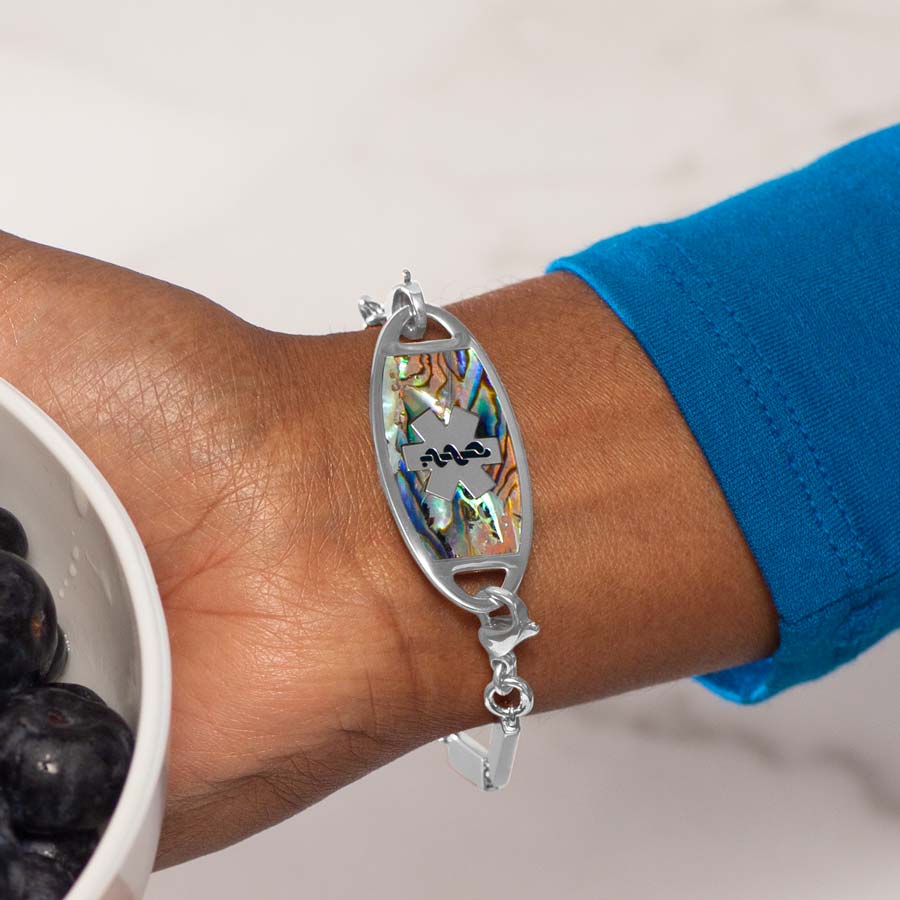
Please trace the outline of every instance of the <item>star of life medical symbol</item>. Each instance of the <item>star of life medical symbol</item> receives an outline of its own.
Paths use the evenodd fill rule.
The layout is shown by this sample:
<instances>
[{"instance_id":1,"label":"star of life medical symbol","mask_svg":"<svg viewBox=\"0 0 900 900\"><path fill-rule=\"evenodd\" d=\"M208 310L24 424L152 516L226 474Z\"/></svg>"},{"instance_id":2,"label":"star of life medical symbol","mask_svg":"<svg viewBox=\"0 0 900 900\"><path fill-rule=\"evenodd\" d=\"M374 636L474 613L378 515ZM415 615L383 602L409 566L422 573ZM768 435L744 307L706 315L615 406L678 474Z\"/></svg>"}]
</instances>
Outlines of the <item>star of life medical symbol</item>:
<instances>
[{"instance_id":1,"label":"star of life medical symbol","mask_svg":"<svg viewBox=\"0 0 900 900\"><path fill-rule=\"evenodd\" d=\"M475 434L479 421L478 415L454 405L446 421L429 409L410 422L410 427L421 441L405 444L400 448L406 467L412 471L429 473L425 493L452 501L458 484L462 484L471 496L476 499L494 488L495 482L482 467L501 462L498 438L476 438Z\"/></svg>"}]
</instances>

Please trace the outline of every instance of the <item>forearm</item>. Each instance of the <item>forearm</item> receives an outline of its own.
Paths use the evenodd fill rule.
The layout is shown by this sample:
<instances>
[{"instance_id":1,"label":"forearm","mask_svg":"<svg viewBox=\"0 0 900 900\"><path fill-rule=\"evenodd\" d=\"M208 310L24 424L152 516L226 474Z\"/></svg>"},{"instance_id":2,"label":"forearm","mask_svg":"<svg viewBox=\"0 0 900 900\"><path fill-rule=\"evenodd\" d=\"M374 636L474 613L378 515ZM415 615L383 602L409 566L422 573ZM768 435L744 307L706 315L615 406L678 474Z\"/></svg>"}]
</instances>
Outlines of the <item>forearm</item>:
<instances>
[{"instance_id":1,"label":"forearm","mask_svg":"<svg viewBox=\"0 0 900 900\"><path fill-rule=\"evenodd\" d=\"M762 578L710 470L659 375L632 336L589 287L575 277L560 272L454 305L453 309L481 341L503 378L520 422L532 473L535 516L535 542L521 592L542 629L540 637L519 647L520 669L536 689L537 712L753 660L769 654L777 643L777 620ZM474 632L474 619L443 600L422 576L400 539L378 485L367 418L368 374L375 333L365 331L312 340L310 365L319 373L342 372L340 444L352 450L339 456L344 485L353 495L342 500L358 522L346 531L371 582L371 603L381 605L401 635L397 668L399 709L413 712L404 725L422 740L488 719L480 697L489 674ZM321 416L335 421L335 395L324 385L316 393L328 407ZM419 697L409 702L410 678Z\"/></svg>"}]
</instances>

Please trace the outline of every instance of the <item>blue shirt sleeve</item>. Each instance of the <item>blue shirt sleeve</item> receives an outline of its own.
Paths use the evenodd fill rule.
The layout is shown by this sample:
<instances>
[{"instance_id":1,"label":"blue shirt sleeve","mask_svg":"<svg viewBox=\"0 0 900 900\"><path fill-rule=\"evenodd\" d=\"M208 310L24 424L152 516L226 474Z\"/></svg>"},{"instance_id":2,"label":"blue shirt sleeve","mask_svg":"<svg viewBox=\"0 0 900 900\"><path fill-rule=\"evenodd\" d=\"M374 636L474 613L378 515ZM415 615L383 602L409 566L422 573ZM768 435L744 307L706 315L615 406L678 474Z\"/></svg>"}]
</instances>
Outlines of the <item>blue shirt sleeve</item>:
<instances>
[{"instance_id":1,"label":"blue shirt sleeve","mask_svg":"<svg viewBox=\"0 0 900 900\"><path fill-rule=\"evenodd\" d=\"M550 270L569 270L590 284L634 334L664 378L716 476L768 584L779 615L780 647L770 658L700 678L703 683L729 699L747 703L763 700L790 686L820 676L851 659L900 625L900 125L842 147L806 167L681 220L630 231L551 264Z\"/></svg>"}]
</instances>

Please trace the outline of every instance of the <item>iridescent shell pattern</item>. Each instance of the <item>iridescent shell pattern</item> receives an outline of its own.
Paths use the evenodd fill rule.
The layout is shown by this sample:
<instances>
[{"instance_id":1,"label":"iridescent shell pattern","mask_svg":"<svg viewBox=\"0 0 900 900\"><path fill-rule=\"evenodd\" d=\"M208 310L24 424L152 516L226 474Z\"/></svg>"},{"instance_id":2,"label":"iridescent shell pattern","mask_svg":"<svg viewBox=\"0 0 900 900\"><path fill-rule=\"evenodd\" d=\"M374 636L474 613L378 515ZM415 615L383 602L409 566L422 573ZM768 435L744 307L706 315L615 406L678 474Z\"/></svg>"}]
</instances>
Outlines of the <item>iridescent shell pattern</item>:
<instances>
[{"instance_id":1,"label":"iridescent shell pattern","mask_svg":"<svg viewBox=\"0 0 900 900\"><path fill-rule=\"evenodd\" d=\"M474 347L437 352L384 357L382 403L390 473L396 481L405 510L427 554L434 559L460 559L518 552L522 525L522 503L521 488L513 444L498 396ZM428 448L424 456L407 445L415 444L427 448L422 435L439 433L456 415L455 426L468 425L469 449L461 452L469 460L459 465L438 459L442 450L450 451L458 462L461 455L450 445ZM452 487L436 490L437 480L427 489L433 477ZM484 492L477 496L471 494L466 481ZM436 423L421 417L426 413L436 416ZM458 484L449 470L461 473ZM429 453L436 463L427 469ZM425 460L424 466L411 464L412 460ZM450 468L447 472L437 470L445 465ZM491 460L483 465L478 457ZM442 459L451 460L445 452Z\"/></svg>"}]
</instances>

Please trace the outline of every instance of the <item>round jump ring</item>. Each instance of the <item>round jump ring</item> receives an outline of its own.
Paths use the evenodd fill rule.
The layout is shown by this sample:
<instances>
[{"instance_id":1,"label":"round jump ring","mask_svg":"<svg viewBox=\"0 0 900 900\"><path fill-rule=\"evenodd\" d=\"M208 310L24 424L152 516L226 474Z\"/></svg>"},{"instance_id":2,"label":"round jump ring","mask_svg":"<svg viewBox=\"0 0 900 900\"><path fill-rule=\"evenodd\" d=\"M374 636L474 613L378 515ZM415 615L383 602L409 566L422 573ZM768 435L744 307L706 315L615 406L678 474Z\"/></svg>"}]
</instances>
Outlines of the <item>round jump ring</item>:
<instances>
[{"instance_id":1,"label":"round jump ring","mask_svg":"<svg viewBox=\"0 0 900 900\"><path fill-rule=\"evenodd\" d=\"M424 299L421 289L417 282L413 282L408 270L403 271L404 278L403 283L395 287L392 300L392 314L403 308L409 309L411 318L403 325L402 332L408 339L417 340L423 338L427 325L427 316Z\"/></svg>"},{"instance_id":2,"label":"round jump ring","mask_svg":"<svg viewBox=\"0 0 900 900\"><path fill-rule=\"evenodd\" d=\"M495 696L499 689L490 681L485 689L484 696L485 705L492 714L502 719L516 719L525 716L532 710L534 703L534 694L529 684L523 679L517 676L513 676L504 680L502 684L503 691L500 696L507 696L513 689L518 689L520 696L519 703L514 707L507 708L500 706Z\"/></svg>"},{"instance_id":3,"label":"round jump ring","mask_svg":"<svg viewBox=\"0 0 900 900\"><path fill-rule=\"evenodd\" d=\"M473 599L491 607L483 612L478 613L480 624L485 627L491 627L492 621L492 613L505 607L508 614L512 612L516 597L514 593L504 588L490 585L476 592Z\"/></svg>"}]
</instances>

